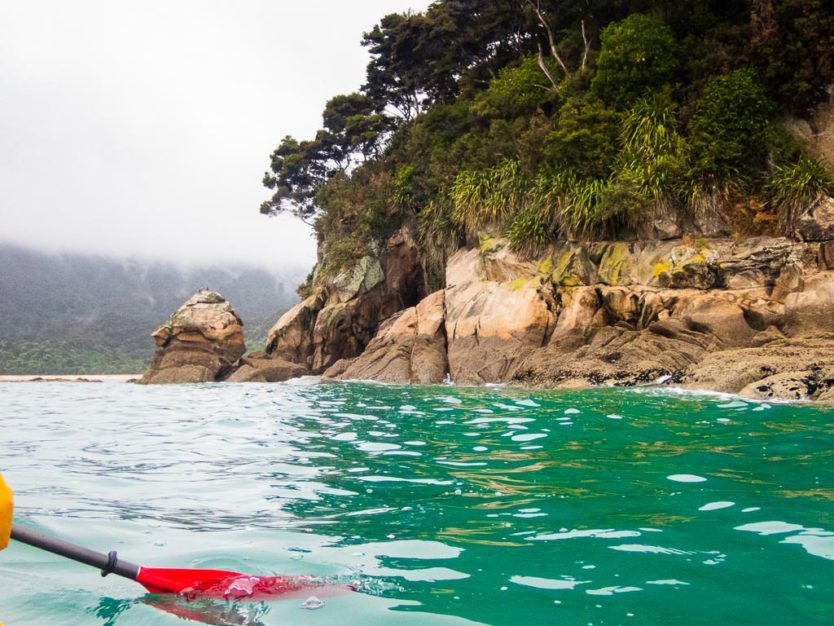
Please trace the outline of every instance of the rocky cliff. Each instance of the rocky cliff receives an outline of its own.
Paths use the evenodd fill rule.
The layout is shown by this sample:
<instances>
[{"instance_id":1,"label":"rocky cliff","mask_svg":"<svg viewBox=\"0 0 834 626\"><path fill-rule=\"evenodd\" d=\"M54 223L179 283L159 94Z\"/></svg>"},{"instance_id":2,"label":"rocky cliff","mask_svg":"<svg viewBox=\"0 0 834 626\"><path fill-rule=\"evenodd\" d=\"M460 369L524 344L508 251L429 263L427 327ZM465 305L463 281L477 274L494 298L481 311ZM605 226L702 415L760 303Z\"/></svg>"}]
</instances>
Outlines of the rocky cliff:
<instances>
[{"instance_id":1,"label":"rocky cliff","mask_svg":"<svg viewBox=\"0 0 834 626\"><path fill-rule=\"evenodd\" d=\"M563 243L532 260L520 260L501 239L484 238L479 248L458 250L447 262L446 287L411 305L389 283L397 278L369 259L335 282L331 291L315 295L281 318L271 334L270 353L300 363L330 379L365 379L393 382L439 383L447 377L460 384L509 383L548 387L600 384L631 385L667 381L686 386L740 393L748 397L834 400L834 237L828 221L811 217L827 213L830 202L810 208L803 242L780 238L716 239L584 243Z\"/></svg>"},{"instance_id":2,"label":"rocky cliff","mask_svg":"<svg viewBox=\"0 0 834 626\"><path fill-rule=\"evenodd\" d=\"M375 256L367 256L327 280L318 280L313 294L282 316L270 332L267 350L238 360L244 352L241 321L219 293L198 292L153 335L160 349L141 382L190 382L214 380L272 382L306 374L320 374L331 380L364 379L395 383L433 384L448 380L462 384L509 383L543 387L569 387L604 384L635 385L664 382L696 388L738 393L751 398L834 401L834 201L827 199L810 206L798 219L796 238L692 238L557 244L533 259L522 259L510 250L505 240L482 236L479 247L458 249L446 262L445 288L428 295L414 230L406 227L394 234Z\"/></svg>"}]
</instances>

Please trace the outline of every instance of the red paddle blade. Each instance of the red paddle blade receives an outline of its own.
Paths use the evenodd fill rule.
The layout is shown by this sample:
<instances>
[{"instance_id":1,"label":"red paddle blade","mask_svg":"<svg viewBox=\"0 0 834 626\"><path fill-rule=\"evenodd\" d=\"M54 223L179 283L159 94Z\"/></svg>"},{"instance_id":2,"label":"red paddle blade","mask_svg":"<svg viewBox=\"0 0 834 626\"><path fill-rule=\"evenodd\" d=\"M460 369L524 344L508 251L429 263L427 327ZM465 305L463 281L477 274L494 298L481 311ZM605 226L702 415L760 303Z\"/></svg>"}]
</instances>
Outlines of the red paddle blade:
<instances>
[{"instance_id":1,"label":"red paddle blade","mask_svg":"<svg viewBox=\"0 0 834 626\"><path fill-rule=\"evenodd\" d=\"M211 584L220 581L243 576L239 573L225 570L203 569L156 568L140 567L135 580L141 584L152 593L180 593L202 584Z\"/></svg>"},{"instance_id":2,"label":"red paddle blade","mask_svg":"<svg viewBox=\"0 0 834 626\"><path fill-rule=\"evenodd\" d=\"M136 579L152 593L178 593L190 600L202 597L207 598L222 598L228 600L254 600L310 590L327 591L327 595L351 591L351 587L344 585L332 585L312 576L252 576L224 570L147 568L141 567Z\"/></svg>"}]
</instances>

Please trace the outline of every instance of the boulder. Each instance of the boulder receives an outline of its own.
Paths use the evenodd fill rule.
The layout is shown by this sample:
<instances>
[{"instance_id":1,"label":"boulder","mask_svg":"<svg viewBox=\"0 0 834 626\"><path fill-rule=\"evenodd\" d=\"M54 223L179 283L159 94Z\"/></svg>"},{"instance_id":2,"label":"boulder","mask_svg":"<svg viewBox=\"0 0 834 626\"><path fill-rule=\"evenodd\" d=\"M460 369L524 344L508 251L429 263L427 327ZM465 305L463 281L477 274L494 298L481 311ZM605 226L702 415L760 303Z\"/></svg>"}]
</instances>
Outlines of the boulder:
<instances>
[{"instance_id":1,"label":"boulder","mask_svg":"<svg viewBox=\"0 0 834 626\"><path fill-rule=\"evenodd\" d=\"M278 358L259 358L247 357L241 359L239 367L227 378L225 382L260 382L264 383L281 382L305 375L308 371L305 366Z\"/></svg>"},{"instance_id":2,"label":"boulder","mask_svg":"<svg viewBox=\"0 0 834 626\"><path fill-rule=\"evenodd\" d=\"M245 352L243 323L228 301L219 293L207 290L200 290L187 301L160 327L152 335L158 348L148 369L138 382L144 384L204 382L222 380L232 369L237 361Z\"/></svg>"},{"instance_id":3,"label":"boulder","mask_svg":"<svg viewBox=\"0 0 834 626\"><path fill-rule=\"evenodd\" d=\"M650 330L634 330L620 326L603 326L593 331L589 340L581 344L553 340L544 348L534 351L519 364L513 376L516 382L537 386L552 387L571 387L602 384L629 385L652 383L666 377L679 382L686 370L706 354L709 341L683 327L675 328L674 321L666 332L655 332L654 324Z\"/></svg>"},{"instance_id":4,"label":"boulder","mask_svg":"<svg viewBox=\"0 0 834 626\"><path fill-rule=\"evenodd\" d=\"M750 326L745 316L744 311L729 293L717 291L703 293L691 299L681 306L677 317L683 321L688 328L697 332L710 334L718 339L726 347L740 346L749 346L751 341L757 330Z\"/></svg>"},{"instance_id":5,"label":"boulder","mask_svg":"<svg viewBox=\"0 0 834 626\"><path fill-rule=\"evenodd\" d=\"M552 255L552 269L550 277L553 284L562 287L572 287L593 285L596 278L596 268L592 262L585 246L570 245L562 248L557 248Z\"/></svg>"},{"instance_id":6,"label":"boulder","mask_svg":"<svg viewBox=\"0 0 834 626\"><path fill-rule=\"evenodd\" d=\"M445 328L448 345L449 370L453 381L466 384L478 384L509 380L516 365L524 356L542 345L548 338L554 324L553 302L548 289L542 288L537 275L520 276L509 282L487 280L478 257L479 251L459 251L450 258L447 267L447 287L445 293Z\"/></svg>"},{"instance_id":7,"label":"boulder","mask_svg":"<svg viewBox=\"0 0 834 626\"><path fill-rule=\"evenodd\" d=\"M688 387L734 393L741 393L746 396L761 399L769 398L786 400L817 399L834 385L834 334L830 333L800 338L776 338L755 347L738 348L714 352L705 356L688 371L683 382Z\"/></svg>"},{"instance_id":8,"label":"boulder","mask_svg":"<svg viewBox=\"0 0 834 626\"><path fill-rule=\"evenodd\" d=\"M825 196L813 203L797 216L793 234L802 241L826 241L834 239L834 198Z\"/></svg>"},{"instance_id":9,"label":"boulder","mask_svg":"<svg viewBox=\"0 0 834 626\"><path fill-rule=\"evenodd\" d=\"M726 287L733 290L766 287L771 287L786 264L797 260L797 252L793 243L784 238L754 238L731 242L718 247L719 260L718 264Z\"/></svg>"},{"instance_id":10,"label":"boulder","mask_svg":"<svg viewBox=\"0 0 834 626\"><path fill-rule=\"evenodd\" d=\"M320 293L307 298L293 307L279 318L268 334L266 352L270 357L302 365L309 369L312 364L313 342L313 327L317 315L323 305L323 298Z\"/></svg>"},{"instance_id":11,"label":"boulder","mask_svg":"<svg viewBox=\"0 0 834 626\"><path fill-rule=\"evenodd\" d=\"M834 271L827 271L818 273L803 280L802 291L791 293L785 298L785 317L784 332L789 336L812 335L834 331Z\"/></svg>"},{"instance_id":12,"label":"boulder","mask_svg":"<svg viewBox=\"0 0 834 626\"><path fill-rule=\"evenodd\" d=\"M356 379L395 383L435 384L443 382L447 372L445 329L443 322L444 291L438 291L424 299L417 306L400 311L381 324L377 334L358 358L339 360L324 373L324 378L341 380Z\"/></svg>"},{"instance_id":13,"label":"boulder","mask_svg":"<svg viewBox=\"0 0 834 626\"><path fill-rule=\"evenodd\" d=\"M612 242L605 245L604 251L600 260L597 276L597 282L610 286L634 284L638 282L632 256L632 244L621 242Z\"/></svg>"},{"instance_id":14,"label":"boulder","mask_svg":"<svg viewBox=\"0 0 834 626\"><path fill-rule=\"evenodd\" d=\"M350 268L341 272L332 279L327 290L328 295L327 304L337 304L349 301L362 294L369 292L386 279L381 263L377 257L366 256L361 258Z\"/></svg>"}]
</instances>

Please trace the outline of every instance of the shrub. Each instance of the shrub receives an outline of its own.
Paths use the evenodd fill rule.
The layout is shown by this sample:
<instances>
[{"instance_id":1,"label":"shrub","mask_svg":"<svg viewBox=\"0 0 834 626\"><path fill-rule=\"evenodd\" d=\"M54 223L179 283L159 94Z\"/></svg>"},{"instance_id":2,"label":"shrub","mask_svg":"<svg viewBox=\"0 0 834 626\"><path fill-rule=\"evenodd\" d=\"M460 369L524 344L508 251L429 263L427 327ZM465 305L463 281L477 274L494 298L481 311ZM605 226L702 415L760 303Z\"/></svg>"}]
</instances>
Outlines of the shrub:
<instances>
[{"instance_id":1,"label":"shrub","mask_svg":"<svg viewBox=\"0 0 834 626\"><path fill-rule=\"evenodd\" d=\"M507 232L510 246L514 251L530 256L538 252L552 240L552 220L549 212L538 207L532 207L522 211L515 216Z\"/></svg>"},{"instance_id":2,"label":"shrub","mask_svg":"<svg viewBox=\"0 0 834 626\"><path fill-rule=\"evenodd\" d=\"M646 207L667 208L680 194L683 178L687 171L687 145L677 130L677 108L667 90L649 97L641 99L622 117L620 141L623 147L618 157L614 178L621 193L633 195L636 202L635 207L641 204Z\"/></svg>"},{"instance_id":3,"label":"shrub","mask_svg":"<svg viewBox=\"0 0 834 626\"><path fill-rule=\"evenodd\" d=\"M817 160L807 155L803 155L797 162L786 164L776 165L773 174L766 187L771 204L776 210L785 233L789 235L794 231L796 219L802 210L817 201L823 196L832 193L834 189L834 178L829 170Z\"/></svg>"},{"instance_id":4,"label":"shrub","mask_svg":"<svg viewBox=\"0 0 834 626\"><path fill-rule=\"evenodd\" d=\"M543 151L547 163L557 168L570 171L580 178L604 178L610 174L616 155L616 149L619 130L619 115L596 98L582 97L572 99L565 103L560 111L556 129L547 136Z\"/></svg>"},{"instance_id":5,"label":"shrub","mask_svg":"<svg viewBox=\"0 0 834 626\"><path fill-rule=\"evenodd\" d=\"M471 108L476 114L486 117L495 117L512 118L522 115L530 115L552 95L551 85L538 65L536 56L526 56L518 66L502 68L496 77L491 80L487 89L479 93Z\"/></svg>"},{"instance_id":6,"label":"shrub","mask_svg":"<svg viewBox=\"0 0 834 626\"><path fill-rule=\"evenodd\" d=\"M459 225L471 230L480 227L490 225L502 225L522 208L527 184L517 161L508 159L497 166L486 170L464 170L457 175L451 189L451 196L453 208L453 219Z\"/></svg>"},{"instance_id":7,"label":"shrub","mask_svg":"<svg viewBox=\"0 0 834 626\"><path fill-rule=\"evenodd\" d=\"M597 61L597 71L591 83L592 90L598 97L620 109L626 108L647 92L656 90L672 80L678 67L678 45L670 28L654 17L639 13L635 13L620 22L606 26L601 35L601 48Z\"/></svg>"},{"instance_id":8,"label":"shrub","mask_svg":"<svg viewBox=\"0 0 834 626\"><path fill-rule=\"evenodd\" d=\"M714 178L741 181L751 178L763 169L766 155L769 122L772 106L753 70L744 68L713 79L708 83L696 104L689 126L690 143L694 156L693 173L696 178Z\"/></svg>"}]
</instances>

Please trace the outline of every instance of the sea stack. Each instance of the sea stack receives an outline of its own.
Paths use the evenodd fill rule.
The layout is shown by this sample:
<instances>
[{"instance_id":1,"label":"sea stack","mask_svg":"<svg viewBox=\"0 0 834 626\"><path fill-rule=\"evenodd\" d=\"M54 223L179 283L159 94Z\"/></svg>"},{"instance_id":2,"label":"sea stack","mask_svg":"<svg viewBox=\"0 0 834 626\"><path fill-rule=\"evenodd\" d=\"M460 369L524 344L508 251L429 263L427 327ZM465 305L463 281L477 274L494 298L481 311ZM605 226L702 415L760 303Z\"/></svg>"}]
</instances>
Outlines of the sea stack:
<instances>
[{"instance_id":1,"label":"sea stack","mask_svg":"<svg viewBox=\"0 0 834 626\"><path fill-rule=\"evenodd\" d=\"M221 381L230 374L238 360L246 352L243 330L243 323L231 305L220 293L202 288L190 298L161 326L152 335L158 348L150 365L138 382L142 384L167 384Z\"/></svg>"}]
</instances>

